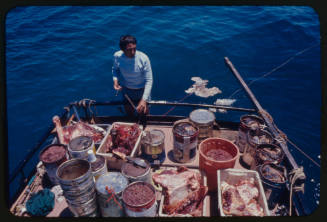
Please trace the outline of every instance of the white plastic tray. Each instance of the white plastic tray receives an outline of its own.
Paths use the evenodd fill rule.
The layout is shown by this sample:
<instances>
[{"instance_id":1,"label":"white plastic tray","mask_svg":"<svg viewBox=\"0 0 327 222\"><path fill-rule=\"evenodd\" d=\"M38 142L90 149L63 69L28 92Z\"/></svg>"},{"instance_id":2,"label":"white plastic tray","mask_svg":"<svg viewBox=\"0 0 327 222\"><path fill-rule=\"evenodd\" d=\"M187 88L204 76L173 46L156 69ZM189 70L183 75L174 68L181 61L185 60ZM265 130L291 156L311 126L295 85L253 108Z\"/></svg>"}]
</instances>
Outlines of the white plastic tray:
<instances>
[{"instance_id":1,"label":"white plastic tray","mask_svg":"<svg viewBox=\"0 0 327 222\"><path fill-rule=\"evenodd\" d=\"M123 163L123 160L116 158L113 153L108 153L104 152L104 145L106 142L114 125L117 124L122 125L126 125L130 126L136 123L118 122L114 122L109 128L106 135L102 141L99 147L96 152L97 156L98 155L104 156L107 160L107 164L109 169L116 169L120 170L121 167ZM139 149L141 137L142 136L143 128L141 125L139 125L140 133L130 155L131 157L135 157Z\"/></svg>"},{"instance_id":2,"label":"white plastic tray","mask_svg":"<svg viewBox=\"0 0 327 222\"><path fill-rule=\"evenodd\" d=\"M209 213L207 209L207 204L209 201L209 197L207 193L203 200L203 204L202 209L203 209L202 216L207 217L211 216L210 215L210 211ZM162 197L160 201L159 210L159 217L176 217L176 215L174 215L174 216L163 213L163 208L165 197L163 194ZM206 174L202 171L195 169L189 169L188 167L188 169L193 171L200 172L202 180L203 185L206 186L207 186L207 179ZM172 169L177 170L177 167L162 167L164 168L160 168L160 170L166 170ZM192 217L192 215L186 214L181 214L178 216L185 217Z\"/></svg>"},{"instance_id":3,"label":"white plastic tray","mask_svg":"<svg viewBox=\"0 0 327 222\"><path fill-rule=\"evenodd\" d=\"M218 188L218 204L220 215L221 216L233 216L231 215L225 215L222 208L221 182L222 183L224 181L230 184L236 184L239 180L244 179L254 178L256 186L258 187L259 193L258 204L262 207L264 212L264 216L270 216L270 211L269 211L266 198L262 184L261 179L257 171L250 170L236 169L225 169L223 170L217 170Z\"/></svg>"}]
</instances>

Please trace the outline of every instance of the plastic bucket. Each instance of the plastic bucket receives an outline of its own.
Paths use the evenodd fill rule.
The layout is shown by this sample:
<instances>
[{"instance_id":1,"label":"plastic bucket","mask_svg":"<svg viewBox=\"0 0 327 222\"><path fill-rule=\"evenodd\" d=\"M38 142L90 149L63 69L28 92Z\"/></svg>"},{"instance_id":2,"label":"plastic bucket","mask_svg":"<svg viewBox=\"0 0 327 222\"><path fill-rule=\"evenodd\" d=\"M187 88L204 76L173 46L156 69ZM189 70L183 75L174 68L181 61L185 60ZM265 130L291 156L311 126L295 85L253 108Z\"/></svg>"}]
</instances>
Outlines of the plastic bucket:
<instances>
[{"instance_id":1,"label":"plastic bucket","mask_svg":"<svg viewBox=\"0 0 327 222\"><path fill-rule=\"evenodd\" d=\"M71 140L68 145L68 150L72 158L88 160L88 151L92 149L95 155L96 151L93 139L91 138L93 137L84 136L80 136Z\"/></svg>"},{"instance_id":2,"label":"plastic bucket","mask_svg":"<svg viewBox=\"0 0 327 222\"><path fill-rule=\"evenodd\" d=\"M56 172L61 163L65 162L68 158L67 148L66 145L60 144L51 144L47 146L40 152L39 157L40 161L42 162L45 167L48 176L53 185L58 185L59 183L56 176Z\"/></svg>"},{"instance_id":3,"label":"plastic bucket","mask_svg":"<svg viewBox=\"0 0 327 222\"><path fill-rule=\"evenodd\" d=\"M100 155L94 155L96 156L96 160L94 162L90 162L93 176L95 181L103 174L106 174L104 173L108 172L107 167L106 158Z\"/></svg>"},{"instance_id":4,"label":"plastic bucket","mask_svg":"<svg viewBox=\"0 0 327 222\"><path fill-rule=\"evenodd\" d=\"M286 191L287 189L286 185L287 181L287 171L285 167L280 165L276 165L271 163L267 163L261 165L257 167L257 171L258 171L262 181L263 186L265 190L265 193L268 204L268 206L270 209L274 208L276 204L280 201L280 199ZM273 173L271 174L269 176L269 173ZM280 178L281 179L276 179L276 178Z\"/></svg>"},{"instance_id":5,"label":"plastic bucket","mask_svg":"<svg viewBox=\"0 0 327 222\"><path fill-rule=\"evenodd\" d=\"M72 159L63 163L58 167L56 175L60 185L63 191L64 196L66 199L69 208L75 216L96 216L97 214L96 195L95 190L95 186L92 173L90 164L88 161L81 159Z\"/></svg>"},{"instance_id":6,"label":"plastic bucket","mask_svg":"<svg viewBox=\"0 0 327 222\"><path fill-rule=\"evenodd\" d=\"M130 217L155 217L157 209L155 188L150 184L142 181L138 181L130 184L125 188L122 194L122 199L124 203L126 215Z\"/></svg>"},{"instance_id":7,"label":"plastic bucket","mask_svg":"<svg viewBox=\"0 0 327 222\"><path fill-rule=\"evenodd\" d=\"M239 155L239 150L235 144L228 140L220 138L207 138L200 143L199 148L200 155L199 156L199 168L205 172L208 179L207 178L208 187L209 191L217 191L217 170L229 168L234 168L235 162Z\"/></svg>"},{"instance_id":8,"label":"plastic bucket","mask_svg":"<svg viewBox=\"0 0 327 222\"><path fill-rule=\"evenodd\" d=\"M199 131L198 127L194 124L190 122L186 121L181 121L183 122L179 122L173 126L173 137L174 143L173 154L174 158L177 162L184 163L190 162L194 160L196 155L196 150L198 143L198 135Z\"/></svg>"}]
</instances>

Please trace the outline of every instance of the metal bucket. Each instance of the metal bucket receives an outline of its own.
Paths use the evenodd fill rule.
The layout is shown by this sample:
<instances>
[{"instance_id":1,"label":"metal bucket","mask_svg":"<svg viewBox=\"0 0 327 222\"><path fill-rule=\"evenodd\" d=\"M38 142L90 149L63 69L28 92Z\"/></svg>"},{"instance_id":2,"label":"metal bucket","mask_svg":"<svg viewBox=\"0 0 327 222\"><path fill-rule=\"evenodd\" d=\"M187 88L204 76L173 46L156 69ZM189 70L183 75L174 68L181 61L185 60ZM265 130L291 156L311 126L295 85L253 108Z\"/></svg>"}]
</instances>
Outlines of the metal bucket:
<instances>
[{"instance_id":1,"label":"metal bucket","mask_svg":"<svg viewBox=\"0 0 327 222\"><path fill-rule=\"evenodd\" d=\"M257 167L257 171L258 171L261 178L269 208L271 209L275 207L275 206L280 200L284 193L287 189L286 185L287 179L287 171L285 167L280 165L276 165L271 163L267 163Z\"/></svg>"},{"instance_id":2,"label":"metal bucket","mask_svg":"<svg viewBox=\"0 0 327 222\"><path fill-rule=\"evenodd\" d=\"M250 153L252 157L255 157L256 147L262 144L272 144L274 140L272 135L267 131L263 130L258 130L256 131L248 131L247 137L248 143L245 152L246 152Z\"/></svg>"},{"instance_id":3,"label":"metal bucket","mask_svg":"<svg viewBox=\"0 0 327 222\"><path fill-rule=\"evenodd\" d=\"M165 135L162 130L154 129L150 131L145 131L145 136L142 137L141 144L143 153L143 157L152 163L157 160L161 163L165 160L166 155L165 154L165 145L164 143L165 139Z\"/></svg>"},{"instance_id":4,"label":"metal bucket","mask_svg":"<svg viewBox=\"0 0 327 222\"><path fill-rule=\"evenodd\" d=\"M84 136L80 136L71 140L68 145L68 150L72 158L88 160L88 150L93 150L94 153L96 153L96 151L93 139L91 138L93 137Z\"/></svg>"},{"instance_id":5,"label":"metal bucket","mask_svg":"<svg viewBox=\"0 0 327 222\"><path fill-rule=\"evenodd\" d=\"M56 173L57 169L61 163L65 162L68 158L67 148L66 145L60 144L51 144L47 146L40 152L39 157L40 161L42 161L43 165L44 165L48 176L53 185L58 185L59 183L56 177Z\"/></svg>"},{"instance_id":6,"label":"metal bucket","mask_svg":"<svg viewBox=\"0 0 327 222\"><path fill-rule=\"evenodd\" d=\"M198 135L199 131L198 127L194 124L190 122L184 121L180 122L179 122L173 126L173 130L174 146L173 153L174 159L178 162L185 163L190 162L194 160L196 155L196 150L198 143Z\"/></svg>"},{"instance_id":7,"label":"metal bucket","mask_svg":"<svg viewBox=\"0 0 327 222\"><path fill-rule=\"evenodd\" d=\"M122 203L121 197L122 191L126 188L128 184L128 180L121 173L117 172L110 172L104 174L100 176L96 182L97 198L101 213L102 217L119 217L124 216L123 201ZM106 188L106 186L113 191L111 194Z\"/></svg>"},{"instance_id":8,"label":"metal bucket","mask_svg":"<svg viewBox=\"0 0 327 222\"><path fill-rule=\"evenodd\" d=\"M215 119L215 115L211 111L204 109L196 109L190 113L189 118L199 129L199 133L198 136L199 140L213 136L213 126Z\"/></svg>"},{"instance_id":9,"label":"metal bucket","mask_svg":"<svg viewBox=\"0 0 327 222\"><path fill-rule=\"evenodd\" d=\"M256 151L255 158L256 164L257 166L266 163L280 164L283 161L285 154L280 146L279 146L275 144L261 144L257 146Z\"/></svg>"},{"instance_id":10,"label":"metal bucket","mask_svg":"<svg viewBox=\"0 0 327 222\"><path fill-rule=\"evenodd\" d=\"M58 168L56 174L57 178L62 189L69 208L75 216L97 216L97 210L96 199L95 186L91 169L90 163L88 161L81 159L71 159L61 164Z\"/></svg>"},{"instance_id":11,"label":"metal bucket","mask_svg":"<svg viewBox=\"0 0 327 222\"><path fill-rule=\"evenodd\" d=\"M130 184L124 189L122 195L122 199L124 203L126 215L130 217L155 217L157 209L156 196L155 188L150 184L142 181L138 181Z\"/></svg>"},{"instance_id":12,"label":"metal bucket","mask_svg":"<svg viewBox=\"0 0 327 222\"><path fill-rule=\"evenodd\" d=\"M256 115L242 115L240 119L240 123L238 132L238 136L235 142L235 143L238 147L241 153L243 153L248 141L247 140L247 135L248 131L255 131L259 130L264 123L264 120L260 117Z\"/></svg>"},{"instance_id":13,"label":"metal bucket","mask_svg":"<svg viewBox=\"0 0 327 222\"><path fill-rule=\"evenodd\" d=\"M122 166L121 171L122 175L126 177L129 181L131 183L137 181L143 181L149 183L151 183L152 179L151 174L151 169L150 165L147 161L143 160L147 165L146 169L139 166L134 165L134 164L129 162L125 162ZM139 158L134 158L137 159L141 159Z\"/></svg>"},{"instance_id":14,"label":"metal bucket","mask_svg":"<svg viewBox=\"0 0 327 222\"><path fill-rule=\"evenodd\" d=\"M107 167L107 165L105 157L98 155L96 155L96 160L93 162L91 162L91 167L93 176L95 181L103 174L106 174L104 173L108 172Z\"/></svg>"}]
</instances>

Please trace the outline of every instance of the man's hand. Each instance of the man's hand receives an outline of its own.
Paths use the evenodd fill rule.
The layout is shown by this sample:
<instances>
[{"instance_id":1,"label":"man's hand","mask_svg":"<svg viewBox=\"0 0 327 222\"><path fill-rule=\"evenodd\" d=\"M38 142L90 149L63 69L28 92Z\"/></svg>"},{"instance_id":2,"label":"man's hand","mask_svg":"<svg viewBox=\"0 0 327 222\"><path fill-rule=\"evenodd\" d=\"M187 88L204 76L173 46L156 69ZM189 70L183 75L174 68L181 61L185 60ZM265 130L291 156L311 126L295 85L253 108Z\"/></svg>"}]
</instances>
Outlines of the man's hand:
<instances>
[{"instance_id":1,"label":"man's hand","mask_svg":"<svg viewBox=\"0 0 327 222\"><path fill-rule=\"evenodd\" d=\"M136 109L138 113L142 113L143 112L144 114L148 114L149 110L148 111L148 106L145 100L141 99L141 100L136 108Z\"/></svg>"},{"instance_id":2,"label":"man's hand","mask_svg":"<svg viewBox=\"0 0 327 222\"><path fill-rule=\"evenodd\" d=\"M114 85L113 86L115 90L120 90L123 88L119 85L118 80L114 80Z\"/></svg>"}]
</instances>

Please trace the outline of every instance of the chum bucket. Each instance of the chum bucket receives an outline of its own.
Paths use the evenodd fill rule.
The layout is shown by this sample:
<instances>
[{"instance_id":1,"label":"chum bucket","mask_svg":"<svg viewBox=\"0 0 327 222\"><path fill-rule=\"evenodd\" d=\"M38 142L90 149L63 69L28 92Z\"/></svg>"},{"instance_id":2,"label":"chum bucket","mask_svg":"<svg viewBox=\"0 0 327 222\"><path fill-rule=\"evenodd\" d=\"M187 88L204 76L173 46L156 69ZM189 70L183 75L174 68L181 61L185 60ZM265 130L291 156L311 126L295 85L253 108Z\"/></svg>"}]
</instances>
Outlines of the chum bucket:
<instances>
[{"instance_id":1,"label":"chum bucket","mask_svg":"<svg viewBox=\"0 0 327 222\"><path fill-rule=\"evenodd\" d=\"M58 167L64 162L68 159L68 154L66 145L62 144L51 144L47 146L39 153L39 158L45 167L47 174L49 179L53 185L58 185L59 183L56 177L56 172Z\"/></svg>"},{"instance_id":2,"label":"chum bucket","mask_svg":"<svg viewBox=\"0 0 327 222\"><path fill-rule=\"evenodd\" d=\"M257 171L258 171L261 178L268 204L269 209L273 209L275 206L280 200L287 190L287 171L285 167L280 165L278 165L271 163L266 163L257 167Z\"/></svg>"},{"instance_id":3,"label":"chum bucket","mask_svg":"<svg viewBox=\"0 0 327 222\"><path fill-rule=\"evenodd\" d=\"M58 167L56 175L60 185L63 191L64 196L67 202L69 208L75 216L89 217L93 217L97 216L97 209L96 196L95 185L92 173L90 164L87 160L79 159L72 159L63 163Z\"/></svg>"},{"instance_id":4,"label":"chum bucket","mask_svg":"<svg viewBox=\"0 0 327 222\"><path fill-rule=\"evenodd\" d=\"M209 191L217 191L217 170L229 168L233 168L237 159L239 155L239 150L235 144L228 140L220 138L207 138L200 143L199 148L199 168L205 172L207 177L207 182Z\"/></svg>"}]
</instances>

